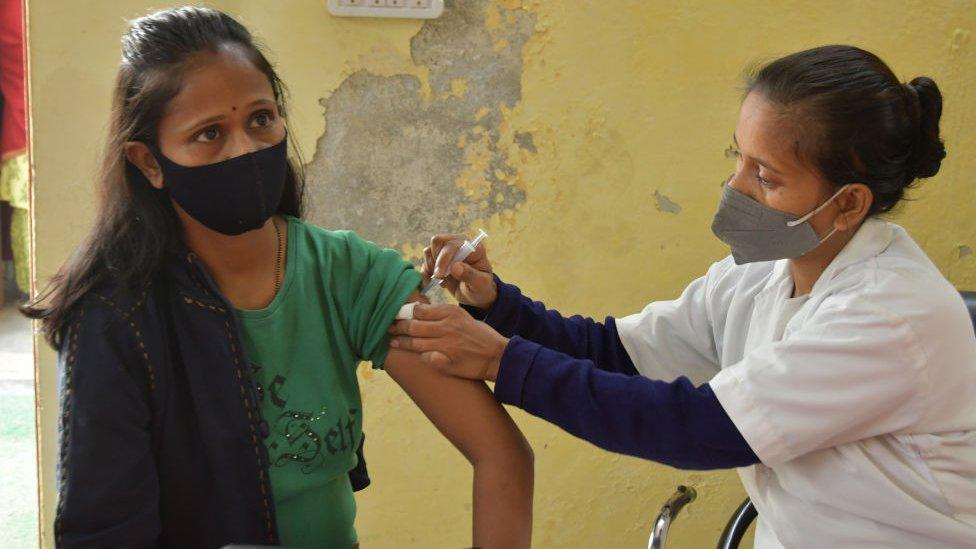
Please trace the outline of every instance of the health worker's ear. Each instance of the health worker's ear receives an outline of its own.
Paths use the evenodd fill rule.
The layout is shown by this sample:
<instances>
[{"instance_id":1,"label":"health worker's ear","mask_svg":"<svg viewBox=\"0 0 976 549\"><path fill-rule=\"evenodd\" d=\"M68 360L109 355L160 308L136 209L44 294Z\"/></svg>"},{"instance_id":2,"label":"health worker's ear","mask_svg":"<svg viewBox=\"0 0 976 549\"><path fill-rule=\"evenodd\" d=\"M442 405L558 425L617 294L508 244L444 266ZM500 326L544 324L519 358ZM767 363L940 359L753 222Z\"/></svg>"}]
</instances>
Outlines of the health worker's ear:
<instances>
[{"instance_id":1,"label":"health worker's ear","mask_svg":"<svg viewBox=\"0 0 976 549\"><path fill-rule=\"evenodd\" d=\"M835 230L844 231L857 227L867 216L873 203L873 194L868 186L862 183L855 183L848 186L835 200L839 211L833 223Z\"/></svg>"}]
</instances>

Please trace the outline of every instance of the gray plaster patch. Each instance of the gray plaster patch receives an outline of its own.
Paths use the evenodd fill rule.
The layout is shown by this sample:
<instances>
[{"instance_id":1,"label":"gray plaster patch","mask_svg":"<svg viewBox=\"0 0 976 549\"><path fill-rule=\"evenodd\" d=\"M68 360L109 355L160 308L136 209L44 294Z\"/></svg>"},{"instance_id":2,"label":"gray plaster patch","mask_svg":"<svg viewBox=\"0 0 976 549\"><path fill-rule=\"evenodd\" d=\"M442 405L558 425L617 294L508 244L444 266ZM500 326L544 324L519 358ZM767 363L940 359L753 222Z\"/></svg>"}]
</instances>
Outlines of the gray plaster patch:
<instances>
[{"instance_id":1,"label":"gray plaster patch","mask_svg":"<svg viewBox=\"0 0 976 549\"><path fill-rule=\"evenodd\" d=\"M658 191L654 191L654 195L657 210L663 212L677 214L681 212L682 208L679 204L674 202Z\"/></svg>"},{"instance_id":2,"label":"gray plaster patch","mask_svg":"<svg viewBox=\"0 0 976 549\"><path fill-rule=\"evenodd\" d=\"M312 221L325 227L350 229L383 245L425 242L434 233L463 231L475 220L514 207L525 199L525 192L506 181L516 173L507 163L506 144L500 143L501 107L512 108L521 98L522 48L534 30L535 16L521 9L501 13L511 15L514 22L504 22L491 34L484 21L488 0L448 2L443 17L427 22L411 40L412 62L428 67L432 99L424 101L420 80L412 75L378 76L362 71L352 74L321 104L325 107L326 129L307 168L309 194L313 202ZM459 144L485 140L488 163L480 175L490 188L475 204L455 182L467 169L464 149ZM452 93L452 82L460 80L467 84L465 93Z\"/></svg>"},{"instance_id":3,"label":"gray plaster patch","mask_svg":"<svg viewBox=\"0 0 976 549\"><path fill-rule=\"evenodd\" d=\"M965 245L961 245L958 249L958 255L959 259L962 259L973 254L974 253L973 249L969 246Z\"/></svg>"},{"instance_id":4,"label":"gray plaster patch","mask_svg":"<svg viewBox=\"0 0 976 549\"><path fill-rule=\"evenodd\" d=\"M515 132L514 139L515 143L521 148L532 153L538 152L534 143L533 133L529 132Z\"/></svg>"}]
</instances>

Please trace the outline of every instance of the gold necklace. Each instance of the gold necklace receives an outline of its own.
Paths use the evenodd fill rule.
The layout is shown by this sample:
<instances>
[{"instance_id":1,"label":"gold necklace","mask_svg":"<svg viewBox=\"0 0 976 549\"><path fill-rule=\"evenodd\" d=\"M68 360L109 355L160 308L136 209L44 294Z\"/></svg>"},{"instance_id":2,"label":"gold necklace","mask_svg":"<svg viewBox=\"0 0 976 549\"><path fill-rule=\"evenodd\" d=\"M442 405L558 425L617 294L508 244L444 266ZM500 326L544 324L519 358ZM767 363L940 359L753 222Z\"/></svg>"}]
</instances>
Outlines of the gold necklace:
<instances>
[{"instance_id":1,"label":"gold necklace","mask_svg":"<svg viewBox=\"0 0 976 549\"><path fill-rule=\"evenodd\" d=\"M281 281L281 274L282 256L283 248L281 238L281 234L276 221L272 216L272 223L274 227L276 235L277 250L276 254L274 274L274 292L276 296L280 289Z\"/></svg>"}]
</instances>

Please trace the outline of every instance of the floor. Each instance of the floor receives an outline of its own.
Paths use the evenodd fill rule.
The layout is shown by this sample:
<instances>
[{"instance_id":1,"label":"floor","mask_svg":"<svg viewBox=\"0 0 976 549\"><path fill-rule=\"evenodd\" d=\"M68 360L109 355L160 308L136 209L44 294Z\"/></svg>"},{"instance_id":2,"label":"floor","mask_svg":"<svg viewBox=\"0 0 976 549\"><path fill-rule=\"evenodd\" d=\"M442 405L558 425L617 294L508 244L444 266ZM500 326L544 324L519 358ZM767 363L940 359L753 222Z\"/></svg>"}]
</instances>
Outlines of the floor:
<instances>
[{"instance_id":1,"label":"floor","mask_svg":"<svg viewBox=\"0 0 976 549\"><path fill-rule=\"evenodd\" d=\"M17 549L24 548L37 548L37 490L33 374L33 355L30 322L19 314L13 303L8 302L0 310L0 545L5 548Z\"/></svg>"}]
</instances>

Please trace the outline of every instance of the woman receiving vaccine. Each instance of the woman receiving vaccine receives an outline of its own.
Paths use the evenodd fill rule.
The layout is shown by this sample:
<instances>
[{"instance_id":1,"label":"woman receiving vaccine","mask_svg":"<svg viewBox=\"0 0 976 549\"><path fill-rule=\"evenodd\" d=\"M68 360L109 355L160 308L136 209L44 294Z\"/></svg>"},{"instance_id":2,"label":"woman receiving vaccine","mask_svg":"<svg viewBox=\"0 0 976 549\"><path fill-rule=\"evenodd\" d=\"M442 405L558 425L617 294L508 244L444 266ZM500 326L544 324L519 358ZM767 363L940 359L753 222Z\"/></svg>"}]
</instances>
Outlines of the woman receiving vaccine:
<instances>
[{"instance_id":1,"label":"woman receiving vaccine","mask_svg":"<svg viewBox=\"0 0 976 549\"><path fill-rule=\"evenodd\" d=\"M249 31L229 15L209 8L185 7L161 11L132 21L124 36L99 187L101 199L94 226L49 287L26 311L42 321L48 340L60 350L61 399L57 510L54 527L57 547L135 547L214 548L232 544L343 548L358 547L356 492L370 484L364 462L363 409L356 367L363 359L386 371L439 430L472 464L472 542L481 547L529 547L531 534L533 473L531 449L484 383L447 376L424 367L414 354L389 349L387 328L404 302L418 300L420 275L394 251L381 248L349 231L323 229L303 220L304 178L289 143L283 83ZM429 467L428 450L414 443L397 458L418 471ZM375 437L402 435L377 427Z\"/></svg>"},{"instance_id":2,"label":"woman receiving vaccine","mask_svg":"<svg viewBox=\"0 0 976 549\"><path fill-rule=\"evenodd\" d=\"M935 83L924 76L902 84L877 56L852 46L826 46L796 53L767 64L750 77L733 137L737 168L726 184L711 228L732 250L674 300L648 304L639 314L597 322L577 316L566 318L494 277L483 247L453 267L449 262L464 237L436 236L427 252L426 274L449 277L445 285L472 315L454 306L417 306L413 319L395 323L393 347L417 352L430 367L462 377L495 381L496 399L519 407L605 449L690 469L739 468L742 483L759 512L756 547L976 547L976 336L960 296L903 228L880 219L917 179L935 176L946 153L938 133L942 98Z\"/></svg>"}]
</instances>

